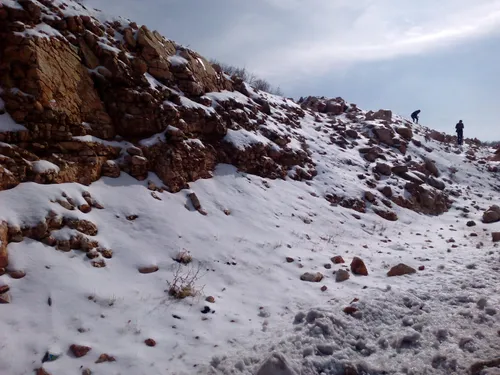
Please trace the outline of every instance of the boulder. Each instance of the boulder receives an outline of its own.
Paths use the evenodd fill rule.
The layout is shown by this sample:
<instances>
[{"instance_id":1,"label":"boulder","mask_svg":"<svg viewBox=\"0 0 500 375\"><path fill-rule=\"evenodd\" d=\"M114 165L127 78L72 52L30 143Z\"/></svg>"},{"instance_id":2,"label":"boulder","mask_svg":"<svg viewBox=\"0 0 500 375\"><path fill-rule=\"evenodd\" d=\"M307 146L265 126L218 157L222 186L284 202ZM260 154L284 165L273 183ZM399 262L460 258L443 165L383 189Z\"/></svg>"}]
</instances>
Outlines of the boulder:
<instances>
[{"instance_id":1,"label":"boulder","mask_svg":"<svg viewBox=\"0 0 500 375\"><path fill-rule=\"evenodd\" d=\"M350 277L350 275L348 271L342 269L335 271L335 278L336 282L342 282L348 280Z\"/></svg>"},{"instance_id":2,"label":"boulder","mask_svg":"<svg viewBox=\"0 0 500 375\"><path fill-rule=\"evenodd\" d=\"M323 275L320 272L312 273L307 272L302 275L301 275L300 279L303 281L312 282L319 282L323 279Z\"/></svg>"},{"instance_id":3,"label":"boulder","mask_svg":"<svg viewBox=\"0 0 500 375\"><path fill-rule=\"evenodd\" d=\"M365 118L366 121L379 120L390 122L391 122L392 118L392 111L388 110L381 109L376 112L370 111L366 113Z\"/></svg>"},{"instance_id":4,"label":"boulder","mask_svg":"<svg viewBox=\"0 0 500 375\"><path fill-rule=\"evenodd\" d=\"M379 141L386 144L386 145L390 146L394 145L393 136L394 138L394 133L391 128L381 127L375 127L373 130L374 134Z\"/></svg>"},{"instance_id":5,"label":"boulder","mask_svg":"<svg viewBox=\"0 0 500 375\"><path fill-rule=\"evenodd\" d=\"M391 268L387 275L388 276L390 277L399 276L416 273L415 269L402 263L399 264Z\"/></svg>"},{"instance_id":6,"label":"boulder","mask_svg":"<svg viewBox=\"0 0 500 375\"><path fill-rule=\"evenodd\" d=\"M440 190L444 190L445 188L445 183L442 181L432 176L429 176L426 181L428 185Z\"/></svg>"},{"instance_id":7,"label":"boulder","mask_svg":"<svg viewBox=\"0 0 500 375\"><path fill-rule=\"evenodd\" d=\"M411 140L413 136L413 133L411 127L397 127L396 130L397 133L402 137L407 140Z\"/></svg>"},{"instance_id":8,"label":"boulder","mask_svg":"<svg viewBox=\"0 0 500 375\"><path fill-rule=\"evenodd\" d=\"M496 205L492 205L488 210L484 212L483 217L482 219L483 223L492 223L500 221L500 207Z\"/></svg>"},{"instance_id":9,"label":"boulder","mask_svg":"<svg viewBox=\"0 0 500 375\"><path fill-rule=\"evenodd\" d=\"M391 172L391 168L388 164L382 163L377 163L375 169L376 172L382 175L389 176L391 175L392 171Z\"/></svg>"},{"instance_id":10,"label":"boulder","mask_svg":"<svg viewBox=\"0 0 500 375\"><path fill-rule=\"evenodd\" d=\"M358 275L367 276L368 272L366 267L362 259L358 257L354 257L352 261L350 266L351 270L352 273Z\"/></svg>"}]
</instances>

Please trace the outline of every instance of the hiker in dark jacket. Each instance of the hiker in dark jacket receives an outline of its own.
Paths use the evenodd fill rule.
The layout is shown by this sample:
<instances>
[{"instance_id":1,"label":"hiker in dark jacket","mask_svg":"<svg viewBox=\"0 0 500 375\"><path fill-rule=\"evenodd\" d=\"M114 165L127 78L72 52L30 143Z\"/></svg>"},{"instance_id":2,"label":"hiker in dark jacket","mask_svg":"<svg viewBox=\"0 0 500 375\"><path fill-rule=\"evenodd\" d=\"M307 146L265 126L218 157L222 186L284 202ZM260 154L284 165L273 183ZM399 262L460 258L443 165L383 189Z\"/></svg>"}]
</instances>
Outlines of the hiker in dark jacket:
<instances>
[{"instance_id":1,"label":"hiker in dark jacket","mask_svg":"<svg viewBox=\"0 0 500 375\"><path fill-rule=\"evenodd\" d=\"M463 143L463 133L464 125L461 119L456 125L457 140L457 144L460 145L464 144Z\"/></svg>"},{"instance_id":2,"label":"hiker in dark jacket","mask_svg":"<svg viewBox=\"0 0 500 375\"><path fill-rule=\"evenodd\" d=\"M414 111L411 115L411 119L412 117L413 122L418 124L419 117L418 116L421 111L419 110Z\"/></svg>"}]
</instances>

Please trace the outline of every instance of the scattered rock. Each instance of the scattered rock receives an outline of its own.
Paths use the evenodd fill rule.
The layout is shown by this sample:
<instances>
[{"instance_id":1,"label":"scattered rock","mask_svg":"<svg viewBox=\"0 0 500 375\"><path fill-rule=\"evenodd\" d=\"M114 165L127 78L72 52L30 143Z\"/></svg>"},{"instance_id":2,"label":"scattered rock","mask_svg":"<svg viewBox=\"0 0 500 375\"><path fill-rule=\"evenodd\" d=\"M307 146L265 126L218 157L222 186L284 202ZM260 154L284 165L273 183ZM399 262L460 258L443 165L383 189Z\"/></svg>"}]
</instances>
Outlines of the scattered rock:
<instances>
[{"instance_id":1,"label":"scattered rock","mask_svg":"<svg viewBox=\"0 0 500 375\"><path fill-rule=\"evenodd\" d=\"M9 292L5 292L7 293L0 294L0 304L8 304L10 303L12 299L10 294Z\"/></svg>"},{"instance_id":2,"label":"scattered rock","mask_svg":"<svg viewBox=\"0 0 500 375\"><path fill-rule=\"evenodd\" d=\"M37 372L34 374L39 375L52 375L43 368L39 368L35 370Z\"/></svg>"},{"instance_id":3,"label":"scattered rock","mask_svg":"<svg viewBox=\"0 0 500 375\"><path fill-rule=\"evenodd\" d=\"M387 275L388 276L390 277L399 276L416 273L415 269L402 263L399 264L391 268Z\"/></svg>"},{"instance_id":4,"label":"scattered rock","mask_svg":"<svg viewBox=\"0 0 500 375\"><path fill-rule=\"evenodd\" d=\"M92 371L88 368L86 368L82 370L82 375L92 375Z\"/></svg>"},{"instance_id":5,"label":"scattered rock","mask_svg":"<svg viewBox=\"0 0 500 375\"><path fill-rule=\"evenodd\" d=\"M325 285L321 287L321 291L324 292L328 289L326 285Z\"/></svg>"},{"instance_id":6,"label":"scattered rock","mask_svg":"<svg viewBox=\"0 0 500 375\"><path fill-rule=\"evenodd\" d=\"M376 201L375 197L373 193L369 191L367 191L364 193L364 197L368 202L372 203Z\"/></svg>"},{"instance_id":7,"label":"scattered rock","mask_svg":"<svg viewBox=\"0 0 500 375\"><path fill-rule=\"evenodd\" d=\"M381 209L374 209L374 212L379 216L389 221L397 221L398 219L398 217L396 213L392 211L389 211Z\"/></svg>"},{"instance_id":8,"label":"scattered rock","mask_svg":"<svg viewBox=\"0 0 500 375\"><path fill-rule=\"evenodd\" d=\"M357 308L352 306L348 306L343 309L343 312L346 314L351 315L358 311L358 309Z\"/></svg>"},{"instance_id":9,"label":"scattered rock","mask_svg":"<svg viewBox=\"0 0 500 375\"><path fill-rule=\"evenodd\" d=\"M390 176L392 172L391 168L388 164L382 163L377 163L375 169L376 172L382 175L386 176Z\"/></svg>"},{"instance_id":10,"label":"scattered rock","mask_svg":"<svg viewBox=\"0 0 500 375\"><path fill-rule=\"evenodd\" d=\"M92 263L91 263L93 267L98 268L102 268L106 267L106 263L105 263L104 259L100 259L98 260L92 261Z\"/></svg>"},{"instance_id":11,"label":"scattered rock","mask_svg":"<svg viewBox=\"0 0 500 375\"><path fill-rule=\"evenodd\" d=\"M339 256L335 256L331 258L332 263L336 264L340 264L345 263L344 258L343 260L342 256L338 255Z\"/></svg>"},{"instance_id":12,"label":"scattered rock","mask_svg":"<svg viewBox=\"0 0 500 375\"><path fill-rule=\"evenodd\" d=\"M348 280L350 277L350 275L348 271L341 269L336 271L335 276L336 282L342 282Z\"/></svg>"},{"instance_id":13,"label":"scattered rock","mask_svg":"<svg viewBox=\"0 0 500 375\"><path fill-rule=\"evenodd\" d=\"M392 192L392 188L389 186L384 186L381 190L381 192L385 197L390 198L391 198L393 194Z\"/></svg>"},{"instance_id":14,"label":"scattered rock","mask_svg":"<svg viewBox=\"0 0 500 375\"><path fill-rule=\"evenodd\" d=\"M2 294L7 293L10 289L9 285L0 285L0 294Z\"/></svg>"},{"instance_id":15,"label":"scattered rock","mask_svg":"<svg viewBox=\"0 0 500 375\"><path fill-rule=\"evenodd\" d=\"M286 261L287 263L291 263L294 262L294 258L288 257L286 257Z\"/></svg>"},{"instance_id":16,"label":"scattered rock","mask_svg":"<svg viewBox=\"0 0 500 375\"><path fill-rule=\"evenodd\" d=\"M201 311L202 314L208 314L211 310L209 306L204 306L204 307Z\"/></svg>"},{"instance_id":17,"label":"scattered rock","mask_svg":"<svg viewBox=\"0 0 500 375\"><path fill-rule=\"evenodd\" d=\"M205 301L209 302L210 303L215 303L215 298L213 296L210 296L206 297Z\"/></svg>"},{"instance_id":18,"label":"scattered rock","mask_svg":"<svg viewBox=\"0 0 500 375\"><path fill-rule=\"evenodd\" d=\"M25 277L26 276L26 272L21 270L7 270L7 274L12 278L15 279L21 279Z\"/></svg>"},{"instance_id":19,"label":"scattered rock","mask_svg":"<svg viewBox=\"0 0 500 375\"><path fill-rule=\"evenodd\" d=\"M97 364L105 362L114 362L116 361L115 357L109 355L105 353L104 353L99 356L95 363Z\"/></svg>"},{"instance_id":20,"label":"scattered rock","mask_svg":"<svg viewBox=\"0 0 500 375\"><path fill-rule=\"evenodd\" d=\"M188 194L188 198L189 198L192 204L196 211L201 209L201 204L197 196L194 192Z\"/></svg>"},{"instance_id":21,"label":"scattered rock","mask_svg":"<svg viewBox=\"0 0 500 375\"><path fill-rule=\"evenodd\" d=\"M477 226L476 225L476 223L475 222L471 220L472 221L468 221L466 225L469 227Z\"/></svg>"},{"instance_id":22,"label":"scattered rock","mask_svg":"<svg viewBox=\"0 0 500 375\"><path fill-rule=\"evenodd\" d=\"M425 266L421 265L423 266L419 266L418 269L420 271L421 271L425 270Z\"/></svg>"},{"instance_id":23,"label":"scattered rock","mask_svg":"<svg viewBox=\"0 0 500 375\"><path fill-rule=\"evenodd\" d=\"M483 223L492 223L500 221L500 207L496 205L492 205L485 213L484 211L483 217L482 219Z\"/></svg>"},{"instance_id":24,"label":"scattered rock","mask_svg":"<svg viewBox=\"0 0 500 375\"><path fill-rule=\"evenodd\" d=\"M151 265L153 266L147 266L141 267L138 269L141 274L148 274L156 272L159 270L159 267L155 265Z\"/></svg>"},{"instance_id":25,"label":"scattered rock","mask_svg":"<svg viewBox=\"0 0 500 375\"><path fill-rule=\"evenodd\" d=\"M78 209L83 213L87 213L91 212L91 208L92 209L90 205L88 204L82 204L78 206Z\"/></svg>"},{"instance_id":26,"label":"scattered rock","mask_svg":"<svg viewBox=\"0 0 500 375\"><path fill-rule=\"evenodd\" d=\"M78 345L74 344L70 346L70 349L74 356L78 358L85 356L91 349L90 347L86 346Z\"/></svg>"},{"instance_id":27,"label":"scattered rock","mask_svg":"<svg viewBox=\"0 0 500 375\"><path fill-rule=\"evenodd\" d=\"M331 267L332 267L330 263L326 263L325 265L324 263L324 268L327 269L331 269Z\"/></svg>"},{"instance_id":28,"label":"scattered rock","mask_svg":"<svg viewBox=\"0 0 500 375\"><path fill-rule=\"evenodd\" d=\"M500 232L492 232L492 241L495 242L499 242L500 240Z\"/></svg>"},{"instance_id":29,"label":"scattered rock","mask_svg":"<svg viewBox=\"0 0 500 375\"><path fill-rule=\"evenodd\" d=\"M144 341L147 346L152 347L156 346L156 341L154 339L150 338L149 338Z\"/></svg>"},{"instance_id":30,"label":"scattered rock","mask_svg":"<svg viewBox=\"0 0 500 375\"><path fill-rule=\"evenodd\" d=\"M408 168L406 165L399 165L392 167L392 173L393 173L397 175L401 175L408 172L409 169Z\"/></svg>"},{"instance_id":31,"label":"scattered rock","mask_svg":"<svg viewBox=\"0 0 500 375\"><path fill-rule=\"evenodd\" d=\"M255 375L298 375L289 364L286 358L280 353L273 353L261 366Z\"/></svg>"},{"instance_id":32,"label":"scattered rock","mask_svg":"<svg viewBox=\"0 0 500 375\"><path fill-rule=\"evenodd\" d=\"M352 261L350 266L352 273L358 275L367 276L368 272L363 260L358 257L354 257Z\"/></svg>"},{"instance_id":33,"label":"scattered rock","mask_svg":"<svg viewBox=\"0 0 500 375\"><path fill-rule=\"evenodd\" d=\"M299 278L303 281L312 282L320 282L323 278L324 277L320 272L312 273L306 272Z\"/></svg>"}]
</instances>

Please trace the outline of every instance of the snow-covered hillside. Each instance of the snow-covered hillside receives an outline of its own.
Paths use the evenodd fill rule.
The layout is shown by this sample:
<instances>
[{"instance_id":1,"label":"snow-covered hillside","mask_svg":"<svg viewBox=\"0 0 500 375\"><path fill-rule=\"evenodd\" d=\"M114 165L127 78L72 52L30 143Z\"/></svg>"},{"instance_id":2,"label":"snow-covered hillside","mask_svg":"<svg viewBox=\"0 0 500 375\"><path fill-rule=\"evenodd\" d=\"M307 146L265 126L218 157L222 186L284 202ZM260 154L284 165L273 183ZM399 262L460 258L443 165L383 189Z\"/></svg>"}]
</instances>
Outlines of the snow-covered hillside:
<instances>
[{"instance_id":1,"label":"snow-covered hillside","mask_svg":"<svg viewBox=\"0 0 500 375\"><path fill-rule=\"evenodd\" d=\"M455 146L453 137L413 124L388 110L365 111L343 100L309 97L297 102L255 90L213 66L197 54L129 21L107 22L103 16L72 1L0 0L0 143L0 374L13 375L168 375L212 374L265 375L498 374L500 346L500 256L497 244L500 238L498 154L470 138L463 147Z\"/></svg>"},{"instance_id":2,"label":"snow-covered hillside","mask_svg":"<svg viewBox=\"0 0 500 375\"><path fill-rule=\"evenodd\" d=\"M152 174L142 183L123 173L118 179L103 178L87 187L79 184L41 185L29 182L0 193L0 219L19 227L39 224L50 212L53 217L87 220L95 224L98 234L88 237L99 243L100 255L62 247L81 233L64 225L49 234L62 250L31 239L9 244L10 269L27 273L20 280L3 274L0 283L10 286L11 304L1 305L0 374L27 374L40 367L47 352L58 358L42 365L49 374L81 374L87 368L94 374L174 374L215 373L254 374L271 352L282 353L297 374L342 374L347 363L358 367L359 374L463 374L473 362L495 358L500 348L497 307L500 303L498 289L499 253L490 236L498 224L481 224L482 212L496 201L496 179L483 165L467 160L468 145L462 150L415 135L432 153L410 143L406 157L395 153L389 163L430 156L444 179L450 182L446 189L457 193L451 210L439 216L427 216L392 204L400 220L390 222L372 212L369 201L366 215L328 202L324 195L335 194L358 198L367 190L359 176L370 176L373 165L365 160L357 150L370 140L361 137L354 148L342 149L330 141L332 116L307 114L296 132L305 138L319 173L312 181L270 180L243 173L228 165L218 165L213 178L192 183L190 189L174 194L150 190L162 183ZM176 277L193 279L194 296L179 300L168 295L168 288ZM345 282L336 282L336 271L347 268L354 256L362 258L368 269L368 276L351 275ZM387 277L389 268L400 263L422 270L407 276ZM377 184L399 189L402 181L394 175L382 178ZM75 343L92 349L79 359L68 349ZM86 198L98 207L87 213L67 209L87 203ZM324 275L319 283L300 280L305 271ZM188 195L192 191L198 196L204 215L194 209ZM367 123L353 123L339 115L349 128L361 130ZM95 364L102 354L111 355L115 361ZM176 261L180 254L193 258L187 265ZM141 267L159 267L156 272L140 274ZM486 157L490 150L477 149L476 158ZM342 256L346 264L332 264L333 256ZM96 260L106 264L101 269L91 266ZM352 315L343 312L348 305L354 307ZM144 344L147 339L155 340L154 348ZM424 129L416 125L412 131L422 133ZM381 195L372 189L381 207ZM467 227L467 221L474 220L477 226Z\"/></svg>"}]
</instances>

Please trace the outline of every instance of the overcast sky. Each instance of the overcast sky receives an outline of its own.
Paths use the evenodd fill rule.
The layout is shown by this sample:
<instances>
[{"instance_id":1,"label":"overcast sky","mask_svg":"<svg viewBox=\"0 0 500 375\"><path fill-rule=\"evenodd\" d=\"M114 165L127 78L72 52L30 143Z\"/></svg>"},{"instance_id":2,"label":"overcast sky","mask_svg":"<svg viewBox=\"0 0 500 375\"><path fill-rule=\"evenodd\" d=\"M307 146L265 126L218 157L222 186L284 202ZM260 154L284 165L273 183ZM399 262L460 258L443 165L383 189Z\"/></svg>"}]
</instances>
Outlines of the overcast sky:
<instances>
[{"instance_id":1,"label":"overcast sky","mask_svg":"<svg viewBox=\"0 0 500 375\"><path fill-rule=\"evenodd\" d=\"M287 96L296 98L309 95L340 96L364 109L388 108L399 114L408 115L415 109L422 109L421 122L425 125L453 133L455 123L461 118L465 124L465 135L486 140L500 140L500 0L221 0L86 0L87 4L112 14L126 17L159 31L164 35L199 52L203 55L246 68L281 88Z\"/></svg>"}]
</instances>

